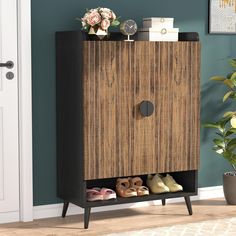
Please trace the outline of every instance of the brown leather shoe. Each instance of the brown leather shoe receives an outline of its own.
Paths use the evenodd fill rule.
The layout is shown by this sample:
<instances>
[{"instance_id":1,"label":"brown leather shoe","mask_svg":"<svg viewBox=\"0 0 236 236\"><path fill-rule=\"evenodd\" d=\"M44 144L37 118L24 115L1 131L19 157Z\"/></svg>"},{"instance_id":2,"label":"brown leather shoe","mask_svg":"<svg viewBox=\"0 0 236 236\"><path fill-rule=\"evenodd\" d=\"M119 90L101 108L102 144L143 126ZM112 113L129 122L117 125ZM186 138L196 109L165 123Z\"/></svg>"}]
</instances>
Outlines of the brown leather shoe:
<instances>
[{"instance_id":1,"label":"brown leather shoe","mask_svg":"<svg viewBox=\"0 0 236 236\"><path fill-rule=\"evenodd\" d=\"M141 178L139 177L135 177L133 178L129 178L130 186L131 187L136 189L137 193L138 196L142 196L149 195L149 189L145 186L143 186L143 182Z\"/></svg>"},{"instance_id":2,"label":"brown leather shoe","mask_svg":"<svg viewBox=\"0 0 236 236\"><path fill-rule=\"evenodd\" d=\"M116 184L116 191L118 196L123 197L132 197L137 196L137 192L135 188L131 188L130 185L129 179L127 178L118 178Z\"/></svg>"}]
</instances>

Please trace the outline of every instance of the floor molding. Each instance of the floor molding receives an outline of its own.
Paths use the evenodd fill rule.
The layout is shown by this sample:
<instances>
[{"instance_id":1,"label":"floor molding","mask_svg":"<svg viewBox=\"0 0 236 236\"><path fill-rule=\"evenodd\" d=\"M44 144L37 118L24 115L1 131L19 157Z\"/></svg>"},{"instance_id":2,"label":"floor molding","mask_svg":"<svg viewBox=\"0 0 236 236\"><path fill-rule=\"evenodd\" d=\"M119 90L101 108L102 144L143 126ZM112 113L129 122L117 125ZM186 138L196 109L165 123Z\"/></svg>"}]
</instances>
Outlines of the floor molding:
<instances>
[{"instance_id":1,"label":"floor molding","mask_svg":"<svg viewBox=\"0 0 236 236\"><path fill-rule=\"evenodd\" d=\"M0 213L0 224L15 222L18 222L19 220L19 213L17 210L16 212L12 212Z\"/></svg>"},{"instance_id":2,"label":"floor molding","mask_svg":"<svg viewBox=\"0 0 236 236\"><path fill-rule=\"evenodd\" d=\"M49 205L35 206L33 209L33 213L34 219L38 219L56 217L61 216L62 210L62 204L51 204L53 205ZM201 200L215 198L220 198L224 197L223 192L223 186L214 186L216 187L212 187L200 188L198 190L198 196L191 197L191 200ZM118 210L130 208L135 208L148 206L153 205L160 205L162 201L150 201L148 202L143 202L132 204L125 204L102 207L100 207L92 208L92 212L101 212L105 211ZM83 209L72 204L70 204L67 215L70 215L83 214ZM184 202L184 198L178 198L174 199L171 199L167 200L167 204L168 203Z\"/></svg>"}]
</instances>

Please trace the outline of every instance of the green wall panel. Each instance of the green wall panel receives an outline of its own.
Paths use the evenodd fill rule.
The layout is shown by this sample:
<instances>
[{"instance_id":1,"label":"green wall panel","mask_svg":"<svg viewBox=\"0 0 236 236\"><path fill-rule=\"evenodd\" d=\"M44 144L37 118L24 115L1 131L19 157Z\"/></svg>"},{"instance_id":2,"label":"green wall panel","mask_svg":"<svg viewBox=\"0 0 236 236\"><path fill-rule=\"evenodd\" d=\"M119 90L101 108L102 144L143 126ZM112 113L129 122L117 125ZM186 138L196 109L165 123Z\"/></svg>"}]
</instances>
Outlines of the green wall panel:
<instances>
[{"instance_id":1,"label":"green wall panel","mask_svg":"<svg viewBox=\"0 0 236 236\"><path fill-rule=\"evenodd\" d=\"M80 23L75 21L75 17L83 15L86 8L93 8L99 6L109 7L124 19L130 18L135 19L141 27L142 17L155 16L175 17L175 26L180 28L181 31L194 31L199 32L202 44L202 59L201 80L202 94L201 117L202 121L208 121L213 119L217 119L217 115L222 114L225 110L229 109L229 103L223 105L221 101L221 96L224 92L224 87L217 86L213 83L209 82L208 78L213 75L220 74L224 75L229 69L227 61L232 55L236 57L235 40L235 36L225 35L211 35L207 34L208 22L208 0L183 0L179 1L173 0L149 0L145 1L141 0L117 1L106 0L102 1L90 0L32 0L32 47L33 77L33 156L34 186L34 205L51 204L56 203L61 201L56 196L56 151L55 106L55 32L66 30L80 30ZM201 135L201 166L199 174L199 187L222 185L222 173L231 168L228 164L214 153L211 149L211 140L213 133L207 130L202 130Z\"/></svg>"}]
</instances>

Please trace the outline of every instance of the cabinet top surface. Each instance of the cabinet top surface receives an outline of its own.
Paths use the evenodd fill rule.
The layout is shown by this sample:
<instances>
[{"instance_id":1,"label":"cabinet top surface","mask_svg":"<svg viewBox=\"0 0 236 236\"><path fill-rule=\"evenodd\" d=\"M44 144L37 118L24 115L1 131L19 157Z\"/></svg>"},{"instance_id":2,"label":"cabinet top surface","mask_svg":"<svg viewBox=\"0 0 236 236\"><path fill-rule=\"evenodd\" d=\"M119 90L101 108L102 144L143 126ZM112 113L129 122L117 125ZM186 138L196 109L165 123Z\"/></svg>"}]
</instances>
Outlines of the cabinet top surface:
<instances>
[{"instance_id":1,"label":"cabinet top surface","mask_svg":"<svg viewBox=\"0 0 236 236\"><path fill-rule=\"evenodd\" d=\"M136 43L151 43L149 44L156 43L171 43L175 44L182 43L187 43L191 42L198 43L200 42L199 38L199 34L196 32L179 32L179 41L175 42L167 41L166 42L162 41L148 41L138 40L138 33L131 38L135 40L133 41L124 41L128 38L119 32L110 32L110 34L109 39L101 40L102 41L96 40L92 40L87 33L88 32L80 31L64 31L62 32L56 32L56 35L60 37L66 37L73 38L80 41L89 42L103 43L105 44L110 42L131 43L129 44Z\"/></svg>"},{"instance_id":2,"label":"cabinet top surface","mask_svg":"<svg viewBox=\"0 0 236 236\"><path fill-rule=\"evenodd\" d=\"M122 41L124 40L117 41L113 40L115 41L110 40L108 41L97 41L87 40L82 41L85 43L104 43L102 44L111 43L123 43L128 44L145 43L156 44L154 43L167 44L182 44L193 43L200 44L200 42L198 41L175 41L177 42L169 41L137 41L139 40L131 41Z\"/></svg>"}]
</instances>

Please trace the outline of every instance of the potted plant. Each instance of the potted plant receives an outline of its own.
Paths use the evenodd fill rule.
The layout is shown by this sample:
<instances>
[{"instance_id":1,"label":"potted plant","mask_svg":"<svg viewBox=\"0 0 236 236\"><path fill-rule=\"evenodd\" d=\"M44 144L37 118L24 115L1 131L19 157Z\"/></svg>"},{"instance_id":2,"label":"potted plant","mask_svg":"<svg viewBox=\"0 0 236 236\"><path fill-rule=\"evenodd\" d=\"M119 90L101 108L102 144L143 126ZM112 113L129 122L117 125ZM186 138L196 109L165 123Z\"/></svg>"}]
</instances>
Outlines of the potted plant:
<instances>
[{"instance_id":1,"label":"potted plant","mask_svg":"<svg viewBox=\"0 0 236 236\"><path fill-rule=\"evenodd\" d=\"M82 23L82 29L88 31L88 34L98 36L99 39L102 39L108 35L108 30L110 26L117 26L121 23L120 22L113 11L112 10L108 8L99 7L97 8L88 10L82 18L76 18L76 19L81 21Z\"/></svg>"},{"instance_id":2,"label":"potted plant","mask_svg":"<svg viewBox=\"0 0 236 236\"><path fill-rule=\"evenodd\" d=\"M203 126L208 128L212 128L216 130L216 135L213 141L213 150L224 158L232 165L233 171L228 172L223 174L223 186L225 198L228 204L236 205L236 111L227 111L220 120L212 123L204 124ZM231 59L230 63L234 70L225 77L221 76L215 76L209 79L216 81L224 84L227 88L227 92L223 98L223 102L229 99L235 102L236 98L236 59Z\"/></svg>"}]
</instances>

